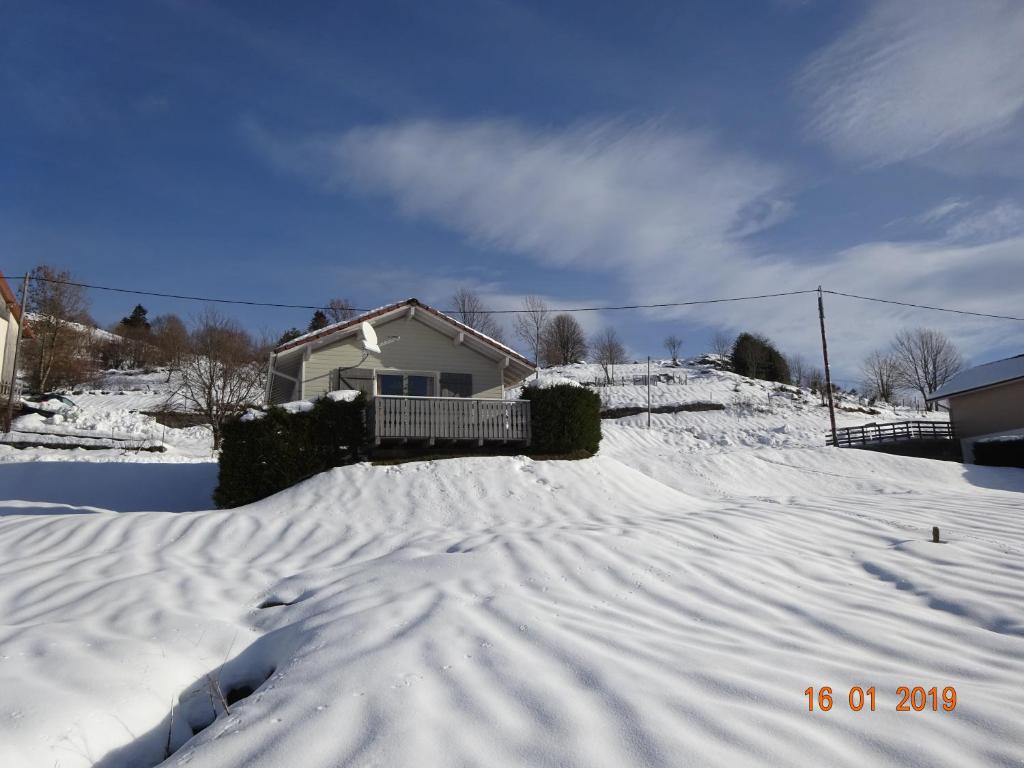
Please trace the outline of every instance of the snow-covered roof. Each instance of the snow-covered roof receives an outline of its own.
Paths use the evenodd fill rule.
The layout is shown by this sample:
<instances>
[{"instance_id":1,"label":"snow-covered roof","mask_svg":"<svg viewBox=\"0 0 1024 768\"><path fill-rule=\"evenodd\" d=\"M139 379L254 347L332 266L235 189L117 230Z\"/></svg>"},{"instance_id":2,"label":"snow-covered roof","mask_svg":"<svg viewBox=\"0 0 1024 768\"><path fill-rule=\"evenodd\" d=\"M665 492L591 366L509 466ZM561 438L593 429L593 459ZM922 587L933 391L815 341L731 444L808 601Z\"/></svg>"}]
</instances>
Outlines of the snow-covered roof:
<instances>
[{"instance_id":1,"label":"snow-covered roof","mask_svg":"<svg viewBox=\"0 0 1024 768\"><path fill-rule=\"evenodd\" d=\"M534 363L510 347L438 310L425 304L414 298L410 298L402 301L380 307L298 337L275 348L274 352L278 354L303 346L313 341L344 331L349 330L365 322L409 306L413 306L425 310L431 314L455 326L460 330L497 349L521 363L532 368L537 367Z\"/></svg>"},{"instance_id":2,"label":"snow-covered roof","mask_svg":"<svg viewBox=\"0 0 1024 768\"><path fill-rule=\"evenodd\" d=\"M927 400L933 401L1024 378L1024 354L1013 357L977 366L964 371L956 375L929 395Z\"/></svg>"}]
</instances>

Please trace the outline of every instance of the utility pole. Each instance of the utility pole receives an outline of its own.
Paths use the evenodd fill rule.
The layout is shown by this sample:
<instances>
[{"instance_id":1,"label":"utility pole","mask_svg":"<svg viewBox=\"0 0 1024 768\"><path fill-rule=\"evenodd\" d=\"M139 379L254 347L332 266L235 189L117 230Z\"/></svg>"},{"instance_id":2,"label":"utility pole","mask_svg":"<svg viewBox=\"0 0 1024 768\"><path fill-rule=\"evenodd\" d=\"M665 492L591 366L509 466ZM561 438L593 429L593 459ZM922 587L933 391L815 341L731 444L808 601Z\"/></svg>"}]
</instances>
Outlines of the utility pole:
<instances>
[{"instance_id":1,"label":"utility pole","mask_svg":"<svg viewBox=\"0 0 1024 768\"><path fill-rule=\"evenodd\" d=\"M648 355L647 362L647 428L651 429L651 359Z\"/></svg>"},{"instance_id":2,"label":"utility pole","mask_svg":"<svg viewBox=\"0 0 1024 768\"><path fill-rule=\"evenodd\" d=\"M12 364L11 378L9 384L8 402L4 422L4 433L10 432L13 414L15 391L17 382L18 360L26 319L30 272L26 272L23 280L20 318Z\"/></svg>"},{"instance_id":3,"label":"utility pole","mask_svg":"<svg viewBox=\"0 0 1024 768\"><path fill-rule=\"evenodd\" d=\"M818 291L818 305L824 366L825 383L831 428L832 446L838 446L834 404L826 337L823 301L823 293L822 288L819 284Z\"/></svg>"}]
</instances>

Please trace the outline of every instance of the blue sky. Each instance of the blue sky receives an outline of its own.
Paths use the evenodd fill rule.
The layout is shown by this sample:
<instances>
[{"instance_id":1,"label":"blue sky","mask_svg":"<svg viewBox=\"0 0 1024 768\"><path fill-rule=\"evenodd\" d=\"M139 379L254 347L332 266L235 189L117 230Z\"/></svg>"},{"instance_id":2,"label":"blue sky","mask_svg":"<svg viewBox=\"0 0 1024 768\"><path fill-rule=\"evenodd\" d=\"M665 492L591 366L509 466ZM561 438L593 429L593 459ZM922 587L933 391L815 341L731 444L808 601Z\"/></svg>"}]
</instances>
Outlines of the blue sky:
<instances>
[{"instance_id":1,"label":"blue sky","mask_svg":"<svg viewBox=\"0 0 1024 768\"><path fill-rule=\"evenodd\" d=\"M0 31L0 174L0 269L9 274L45 262L70 269L88 283L316 305L338 295L368 307L413 295L443 308L456 286L474 287L493 308L514 308L524 294L541 294L554 306L663 302L817 287L1002 314L1024 313L1024 5L1013 0L806 0L667 3L355 2L348 3L52 2L12 0ZM814 299L799 297L668 312L596 313L580 316L589 331L615 324L633 355L659 354L667 332L683 336L685 354L703 351L714 330L759 329L786 349L817 360ZM836 369L853 380L859 359L905 325L944 328L976 362L1021 352L1021 324L921 313L829 297L828 313ZM249 328L274 334L309 321L302 311L230 308ZM130 311L133 298L92 292L93 315L106 325ZM199 306L144 298L151 313L194 314Z\"/></svg>"}]
</instances>

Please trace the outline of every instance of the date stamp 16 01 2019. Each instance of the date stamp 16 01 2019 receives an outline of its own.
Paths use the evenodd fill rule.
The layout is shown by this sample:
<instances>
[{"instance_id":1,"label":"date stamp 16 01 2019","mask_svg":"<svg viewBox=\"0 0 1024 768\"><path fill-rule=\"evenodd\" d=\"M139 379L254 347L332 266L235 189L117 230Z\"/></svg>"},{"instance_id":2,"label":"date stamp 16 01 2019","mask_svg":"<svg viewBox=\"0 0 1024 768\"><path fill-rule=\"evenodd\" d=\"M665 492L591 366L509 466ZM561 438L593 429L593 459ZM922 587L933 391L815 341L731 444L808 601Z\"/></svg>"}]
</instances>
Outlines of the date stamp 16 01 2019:
<instances>
[{"instance_id":1,"label":"date stamp 16 01 2019","mask_svg":"<svg viewBox=\"0 0 1024 768\"><path fill-rule=\"evenodd\" d=\"M920 712L925 710L951 712L957 707L957 694L955 688L949 686L939 689L934 686L927 688L920 686L899 686L896 690L896 700L895 712ZM842 700L842 693L834 694L832 687L826 686L816 688L812 686L805 689L804 694L807 698L808 711L830 711L837 702ZM875 687L852 686L847 693L846 702L850 710L857 712L866 711L876 712L877 699Z\"/></svg>"}]
</instances>

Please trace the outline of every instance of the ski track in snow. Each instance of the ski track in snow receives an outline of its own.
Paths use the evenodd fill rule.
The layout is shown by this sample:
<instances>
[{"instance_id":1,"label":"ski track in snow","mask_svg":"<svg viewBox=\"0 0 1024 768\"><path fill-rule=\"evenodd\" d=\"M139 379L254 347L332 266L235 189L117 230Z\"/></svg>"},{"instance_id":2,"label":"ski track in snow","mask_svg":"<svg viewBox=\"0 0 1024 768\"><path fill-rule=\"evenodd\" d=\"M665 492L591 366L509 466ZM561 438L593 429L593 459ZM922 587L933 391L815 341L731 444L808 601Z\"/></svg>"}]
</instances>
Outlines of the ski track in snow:
<instances>
[{"instance_id":1,"label":"ski track in snow","mask_svg":"<svg viewBox=\"0 0 1024 768\"><path fill-rule=\"evenodd\" d=\"M23 515L29 502L0 502L0 766L143 768L161 763L175 701L171 765L193 768L383 766L722 766L803 765L1010 766L1024 754L1023 472L790 444L752 449L744 445L767 425L715 413L664 415L649 432L633 418L606 423L600 456L575 463L503 457L339 468L256 504L232 511L124 514L65 506ZM895 712L897 685L956 686L960 702L955 712ZM210 696L210 673L226 691L247 684L256 691L223 713ZM852 685L877 687L878 712L850 712L844 697ZM837 702L832 711L807 713L805 687L832 685ZM696 445L693 430L729 434L730 446ZM929 543L931 525L940 525L944 544ZM18 496L0 477L0 496Z\"/></svg>"}]
</instances>

